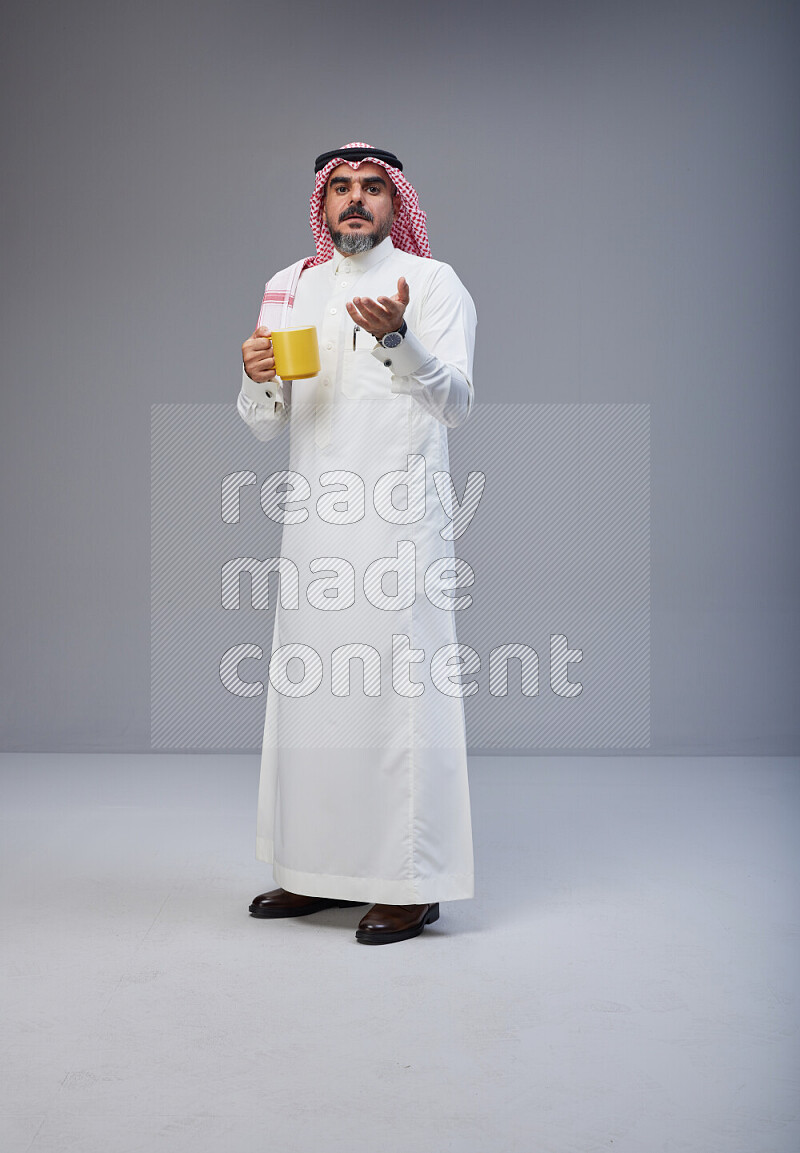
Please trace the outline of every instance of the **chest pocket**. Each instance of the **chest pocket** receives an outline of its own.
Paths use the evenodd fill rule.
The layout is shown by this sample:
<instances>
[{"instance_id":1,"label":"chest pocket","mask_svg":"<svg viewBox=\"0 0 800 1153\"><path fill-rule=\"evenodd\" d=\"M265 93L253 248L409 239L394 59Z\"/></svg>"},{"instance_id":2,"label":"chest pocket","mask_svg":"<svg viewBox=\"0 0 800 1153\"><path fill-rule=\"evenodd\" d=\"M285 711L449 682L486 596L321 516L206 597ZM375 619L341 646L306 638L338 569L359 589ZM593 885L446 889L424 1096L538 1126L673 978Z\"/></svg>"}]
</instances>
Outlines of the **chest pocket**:
<instances>
[{"instance_id":1,"label":"chest pocket","mask_svg":"<svg viewBox=\"0 0 800 1153\"><path fill-rule=\"evenodd\" d=\"M371 352L376 343L375 339L372 334L359 327L354 332L354 339L353 343L354 351L359 352L364 351Z\"/></svg>"},{"instance_id":2,"label":"chest pocket","mask_svg":"<svg viewBox=\"0 0 800 1153\"><path fill-rule=\"evenodd\" d=\"M349 398L395 398L399 395L391 391L389 373L377 358L371 355L377 343L371 333L360 328L354 332L351 328L351 338L347 341L344 352L342 379L342 393Z\"/></svg>"}]
</instances>

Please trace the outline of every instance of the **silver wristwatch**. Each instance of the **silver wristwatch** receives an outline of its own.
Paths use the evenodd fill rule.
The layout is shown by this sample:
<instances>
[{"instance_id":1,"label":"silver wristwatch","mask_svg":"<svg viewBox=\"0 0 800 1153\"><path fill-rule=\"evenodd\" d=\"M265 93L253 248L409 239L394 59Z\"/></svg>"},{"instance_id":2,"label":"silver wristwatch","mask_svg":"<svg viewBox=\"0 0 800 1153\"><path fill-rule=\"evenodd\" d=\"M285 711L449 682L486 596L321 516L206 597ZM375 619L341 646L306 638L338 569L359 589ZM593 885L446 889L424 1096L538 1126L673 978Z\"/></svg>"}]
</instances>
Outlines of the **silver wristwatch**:
<instances>
[{"instance_id":1,"label":"silver wristwatch","mask_svg":"<svg viewBox=\"0 0 800 1153\"><path fill-rule=\"evenodd\" d=\"M404 320L399 330L387 334L378 342L384 349L393 349L399 346L406 334L407 330L407 325Z\"/></svg>"}]
</instances>

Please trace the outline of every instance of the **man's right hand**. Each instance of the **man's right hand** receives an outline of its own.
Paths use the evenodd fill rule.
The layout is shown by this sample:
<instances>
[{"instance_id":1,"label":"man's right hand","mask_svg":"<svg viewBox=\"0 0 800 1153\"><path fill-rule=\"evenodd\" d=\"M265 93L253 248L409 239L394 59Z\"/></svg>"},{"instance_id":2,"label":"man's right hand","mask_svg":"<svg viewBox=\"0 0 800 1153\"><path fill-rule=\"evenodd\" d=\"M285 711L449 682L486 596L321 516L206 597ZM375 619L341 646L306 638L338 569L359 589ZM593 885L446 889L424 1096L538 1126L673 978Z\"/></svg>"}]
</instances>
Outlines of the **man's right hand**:
<instances>
[{"instance_id":1,"label":"man's right hand","mask_svg":"<svg viewBox=\"0 0 800 1153\"><path fill-rule=\"evenodd\" d=\"M275 363L271 339L271 330L261 325L253 333L242 345L242 357L245 372L250 379L258 383L263 383L273 380L276 376Z\"/></svg>"}]
</instances>

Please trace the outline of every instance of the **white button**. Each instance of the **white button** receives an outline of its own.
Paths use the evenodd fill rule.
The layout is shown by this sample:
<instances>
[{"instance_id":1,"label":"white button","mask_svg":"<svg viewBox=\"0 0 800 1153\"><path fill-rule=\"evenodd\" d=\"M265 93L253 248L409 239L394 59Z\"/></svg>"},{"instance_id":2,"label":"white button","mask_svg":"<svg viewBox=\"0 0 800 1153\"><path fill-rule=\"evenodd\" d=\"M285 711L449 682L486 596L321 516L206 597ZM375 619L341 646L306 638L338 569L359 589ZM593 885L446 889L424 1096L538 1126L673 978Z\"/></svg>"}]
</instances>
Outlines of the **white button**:
<instances>
[{"instance_id":1,"label":"white button","mask_svg":"<svg viewBox=\"0 0 800 1153\"><path fill-rule=\"evenodd\" d=\"M330 310L331 315L332 314L336 314L337 313L337 309L334 307L333 306Z\"/></svg>"},{"instance_id":2,"label":"white button","mask_svg":"<svg viewBox=\"0 0 800 1153\"><path fill-rule=\"evenodd\" d=\"M324 379L323 382L322 382L324 386L328 386L329 385L329 381L328 379Z\"/></svg>"},{"instance_id":3,"label":"white button","mask_svg":"<svg viewBox=\"0 0 800 1153\"><path fill-rule=\"evenodd\" d=\"M341 281L340 286L344 288L348 287L348 281L345 279Z\"/></svg>"},{"instance_id":4,"label":"white button","mask_svg":"<svg viewBox=\"0 0 800 1153\"><path fill-rule=\"evenodd\" d=\"M327 343L326 347L328 350L332 350L333 346L333 344L331 343Z\"/></svg>"}]
</instances>

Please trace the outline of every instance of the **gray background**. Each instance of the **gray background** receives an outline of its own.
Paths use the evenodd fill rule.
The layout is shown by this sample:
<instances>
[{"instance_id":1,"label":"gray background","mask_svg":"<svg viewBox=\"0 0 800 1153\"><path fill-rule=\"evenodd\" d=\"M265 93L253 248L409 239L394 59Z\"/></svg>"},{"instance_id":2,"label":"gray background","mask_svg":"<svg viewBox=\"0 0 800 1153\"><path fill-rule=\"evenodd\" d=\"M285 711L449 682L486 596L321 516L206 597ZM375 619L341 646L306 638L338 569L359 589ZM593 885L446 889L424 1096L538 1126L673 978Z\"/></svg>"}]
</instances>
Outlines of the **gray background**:
<instances>
[{"instance_id":1,"label":"gray background","mask_svg":"<svg viewBox=\"0 0 800 1153\"><path fill-rule=\"evenodd\" d=\"M478 305L476 392L485 401L650 402L652 449L652 752L785 754L797 750L797 541L792 506L797 491L797 137L795 80L799 11L789 3L561 3L449 6L225 3L5 5L2 69L4 266L2 356L2 748L6 750L139 751L149 749L150 407L152 403L235 402L240 380L239 344L253 329L266 276L313 248L306 214L314 155L352 138L397 150L427 212L434 255L453 264Z\"/></svg>"}]
</instances>

